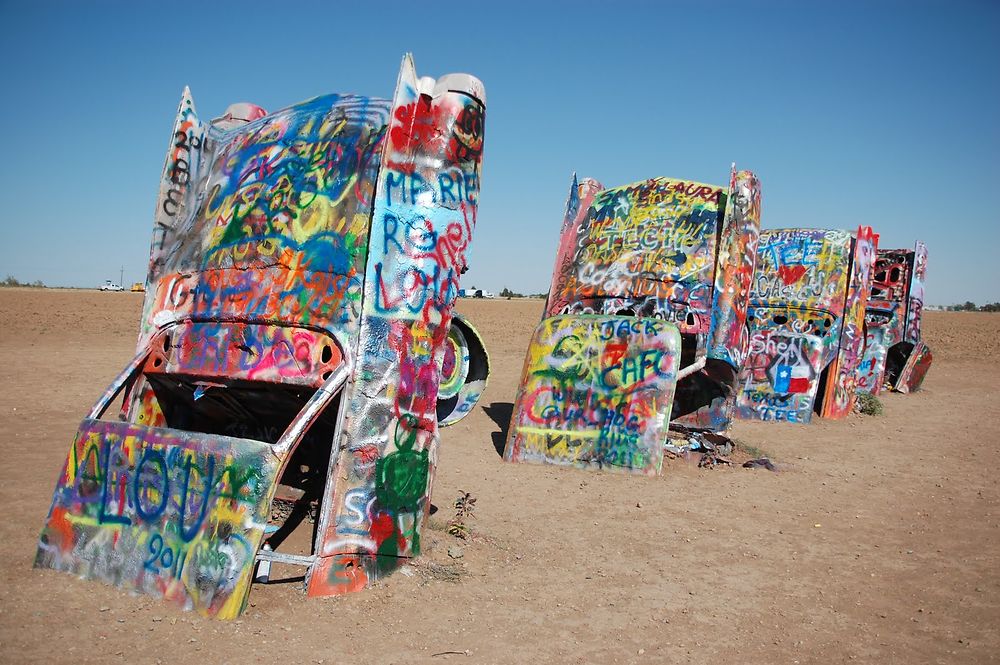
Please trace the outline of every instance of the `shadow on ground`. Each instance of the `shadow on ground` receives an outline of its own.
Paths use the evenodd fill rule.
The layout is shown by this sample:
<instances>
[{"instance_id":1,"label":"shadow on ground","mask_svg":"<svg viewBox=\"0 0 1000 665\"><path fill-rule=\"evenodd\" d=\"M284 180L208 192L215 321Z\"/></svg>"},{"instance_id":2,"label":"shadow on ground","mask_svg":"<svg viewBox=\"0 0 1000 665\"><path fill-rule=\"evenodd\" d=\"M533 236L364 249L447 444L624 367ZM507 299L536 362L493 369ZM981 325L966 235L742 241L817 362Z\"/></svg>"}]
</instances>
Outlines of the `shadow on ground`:
<instances>
[{"instance_id":1,"label":"shadow on ground","mask_svg":"<svg viewBox=\"0 0 1000 665\"><path fill-rule=\"evenodd\" d=\"M494 402L487 406L482 407L489 418L496 424L499 429L491 434L493 444L497 454L502 457L513 411L513 403L507 402Z\"/></svg>"}]
</instances>

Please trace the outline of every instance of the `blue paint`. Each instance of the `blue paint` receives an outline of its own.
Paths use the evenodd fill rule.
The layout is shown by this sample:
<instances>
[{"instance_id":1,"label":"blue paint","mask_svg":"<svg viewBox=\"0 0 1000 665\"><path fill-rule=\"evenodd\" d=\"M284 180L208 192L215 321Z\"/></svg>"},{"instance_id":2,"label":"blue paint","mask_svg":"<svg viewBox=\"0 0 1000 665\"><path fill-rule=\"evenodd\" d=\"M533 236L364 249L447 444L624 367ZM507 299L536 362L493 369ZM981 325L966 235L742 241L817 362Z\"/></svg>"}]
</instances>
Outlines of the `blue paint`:
<instances>
[{"instance_id":1,"label":"blue paint","mask_svg":"<svg viewBox=\"0 0 1000 665\"><path fill-rule=\"evenodd\" d=\"M122 515L110 514L106 512L109 490L111 451L111 441L106 437L103 441L104 462L103 466L101 499L98 516L98 522L101 524L113 524L128 525L132 524L131 519Z\"/></svg>"},{"instance_id":2,"label":"blue paint","mask_svg":"<svg viewBox=\"0 0 1000 665\"><path fill-rule=\"evenodd\" d=\"M789 392L791 378L792 366L780 364L776 366L776 371L774 381L774 392L786 393Z\"/></svg>"},{"instance_id":3,"label":"blue paint","mask_svg":"<svg viewBox=\"0 0 1000 665\"><path fill-rule=\"evenodd\" d=\"M133 501L137 515L142 521L151 522L158 520L166 508L169 497L169 480L166 461L162 452L148 446L144 451L143 455L133 474L132 489ZM152 510L147 510L143 501L143 488L148 497L148 490L152 487L151 483L144 482L144 471L148 461L157 464L159 468L160 486L155 488L160 493L160 503Z\"/></svg>"}]
</instances>

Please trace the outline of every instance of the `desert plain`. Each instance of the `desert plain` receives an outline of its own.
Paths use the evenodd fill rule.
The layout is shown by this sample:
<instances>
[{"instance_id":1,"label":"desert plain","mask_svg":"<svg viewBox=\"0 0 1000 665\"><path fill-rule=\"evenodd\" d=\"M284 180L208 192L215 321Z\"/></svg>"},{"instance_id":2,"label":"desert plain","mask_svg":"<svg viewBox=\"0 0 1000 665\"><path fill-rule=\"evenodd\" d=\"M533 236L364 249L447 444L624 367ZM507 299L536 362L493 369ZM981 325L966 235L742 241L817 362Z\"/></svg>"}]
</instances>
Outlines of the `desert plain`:
<instances>
[{"instance_id":1,"label":"desert plain","mask_svg":"<svg viewBox=\"0 0 1000 665\"><path fill-rule=\"evenodd\" d=\"M38 534L50 506L51 493L79 421L134 353L142 294L50 289L0 289L0 432L4 453L0 498L9 511L0 526L0 662L11 663L719 663L964 663L1000 660L1000 314L926 312L923 333L935 356L922 391L913 395L883 394L885 414L801 425L738 422L731 433L746 450L768 455L781 470L699 467L676 459L656 479L504 462L500 455L527 343L543 309L541 300L460 300L458 308L485 336L493 373L480 405L459 424L443 430L433 501L436 507L421 556L405 569L361 593L322 599L307 598L301 590L301 573L276 567L270 584L254 584L246 614L232 622L217 621L62 573L32 568ZM458 492L471 492L477 499L471 539L461 542L445 530Z\"/></svg>"}]
</instances>

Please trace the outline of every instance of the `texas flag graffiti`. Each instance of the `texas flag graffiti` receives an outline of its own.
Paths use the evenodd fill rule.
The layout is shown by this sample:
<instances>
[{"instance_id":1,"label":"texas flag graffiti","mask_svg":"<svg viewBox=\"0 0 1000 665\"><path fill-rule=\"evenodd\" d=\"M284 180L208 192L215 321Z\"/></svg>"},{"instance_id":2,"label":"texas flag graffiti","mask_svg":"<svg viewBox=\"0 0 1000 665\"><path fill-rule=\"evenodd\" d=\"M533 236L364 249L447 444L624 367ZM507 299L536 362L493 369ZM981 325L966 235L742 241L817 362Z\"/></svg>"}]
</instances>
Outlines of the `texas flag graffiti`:
<instances>
[{"instance_id":1,"label":"texas flag graffiti","mask_svg":"<svg viewBox=\"0 0 1000 665\"><path fill-rule=\"evenodd\" d=\"M809 393L809 366L792 366L780 364L776 368L776 372L774 380L774 391L778 393Z\"/></svg>"}]
</instances>

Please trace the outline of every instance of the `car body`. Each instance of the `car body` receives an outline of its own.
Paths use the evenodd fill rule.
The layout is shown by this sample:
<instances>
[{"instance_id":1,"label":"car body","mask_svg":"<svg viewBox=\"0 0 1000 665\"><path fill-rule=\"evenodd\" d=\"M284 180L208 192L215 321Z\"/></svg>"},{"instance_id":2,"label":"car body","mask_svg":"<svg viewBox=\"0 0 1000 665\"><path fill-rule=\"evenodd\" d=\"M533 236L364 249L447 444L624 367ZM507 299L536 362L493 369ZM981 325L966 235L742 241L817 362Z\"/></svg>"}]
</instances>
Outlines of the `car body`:
<instances>
[{"instance_id":1,"label":"car body","mask_svg":"<svg viewBox=\"0 0 1000 665\"><path fill-rule=\"evenodd\" d=\"M124 291L124 287L110 280L106 280L104 284L99 287L99 291L108 291L117 292Z\"/></svg>"},{"instance_id":2,"label":"car body","mask_svg":"<svg viewBox=\"0 0 1000 665\"><path fill-rule=\"evenodd\" d=\"M766 230L761 233L747 319L750 338L748 354L740 373L736 412L741 419L809 423L814 412L829 418L845 417L853 409L858 368L864 348L863 318L871 282L877 239L870 227L861 227L854 233L842 230L798 228Z\"/></svg>"},{"instance_id":3,"label":"car body","mask_svg":"<svg viewBox=\"0 0 1000 665\"><path fill-rule=\"evenodd\" d=\"M393 99L327 94L272 113L249 104L235 105L214 122L201 121L187 89L181 99L161 178L137 354L82 421L56 487L53 503L40 537L35 563L158 597L209 616L232 619L245 608L256 560L303 565L309 596L358 591L417 555L428 512L440 439L439 426L460 420L478 400L488 373L488 359L477 332L452 311L476 222L486 97L480 81L465 74L418 78L410 55L406 55ZM261 550L278 486L290 487L319 507L311 555ZM116 397L122 401L116 418L106 418Z\"/></svg>"},{"instance_id":4,"label":"car body","mask_svg":"<svg viewBox=\"0 0 1000 665\"><path fill-rule=\"evenodd\" d=\"M746 307L760 222L760 185L753 173L732 169L729 188L684 180L655 178L608 190L591 178L572 182L549 293L541 321L529 345L504 452L505 459L593 468L604 468L651 475L659 473L670 419L691 427L719 431L729 425L737 373L743 354Z\"/></svg>"},{"instance_id":5,"label":"car body","mask_svg":"<svg viewBox=\"0 0 1000 665\"><path fill-rule=\"evenodd\" d=\"M859 371L858 391L878 395L884 387L904 393L919 390L932 360L931 351L922 338L921 327L928 253L925 243L917 241L913 250L897 249L878 249L873 285L865 316L867 344Z\"/></svg>"}]
</instances>

